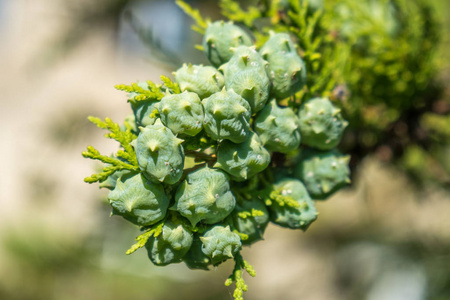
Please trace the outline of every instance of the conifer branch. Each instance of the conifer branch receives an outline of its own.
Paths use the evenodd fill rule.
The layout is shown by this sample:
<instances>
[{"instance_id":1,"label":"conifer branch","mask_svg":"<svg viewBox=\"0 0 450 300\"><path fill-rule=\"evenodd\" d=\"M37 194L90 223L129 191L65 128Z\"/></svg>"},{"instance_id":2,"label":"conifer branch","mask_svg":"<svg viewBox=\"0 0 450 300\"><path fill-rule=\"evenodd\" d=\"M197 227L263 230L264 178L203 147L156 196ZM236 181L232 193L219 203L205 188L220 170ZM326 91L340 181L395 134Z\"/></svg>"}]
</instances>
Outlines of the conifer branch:
<instances>
[{"instance_id":1,"label":"conifer branch","mask_svg":"<svg viewBox=\"0 0 450 300\"><path fill-rule=\"evenodd\" d=\"M248 217L254 217L263 216L264 214L265 213L260 210L259 210L252 208L251 211L243 211L238 213L238 216L243 219L246 219Z\"/></svg>"},{"instance_id":2,"label":"conifer branch","mask_svg":"<svg viewBox=\"0 0 450 300\"><path fill-rule=\"evenodd\" d=\"M154 225L147 231L137 237L136 238L137 243L133 244L126 252L127 255L131 254L138 250L140 248L144 247L145 245L152 236L154 237L158 237L162 232L162 228L164 224L164 220Z\"/></svg>"},{"instance_id":3,"label":"conifer branch","mask_svg":"<svg viewBox=\"0 0 450 300\"><path fill-rule=\"evenodd\" d=\"M167 89L167 90L173 94L177 94L181 93L180 87L179 87L178 83L173 82L170 78L167 77L162 75L161 77L160 77L164 84L164 85Z\"/></svg>"},{"instance_id":4,"label":"conifer branch","mask_svg":"<svg viewBox=\"0 0 450 300\"><path fill-rule=\"evenodd\" d=\"M207 26L210 21L210 19L209 18L205 19L202 17L198 9L193 9L190 5L185 2L181 0L177 0L176 3L182 10L194 20L196 24L192 26L192 29L197 32L203 35L205 33Z\"/></svg>"},{"instance_id":5,"label":"conifer branch","mask_svg":"<svg viewBox=\"0 0 450 300\"><path fill-rule=\"evenodd\" d=\"M194 157L196 162L197 161L216 162L217 160L217 156L214 154L208 154L196 151L190 150L186 150L185 152L185 156L187 156Z\"/></svg>"},{"instance_id":6,"label":"conifer branch","mask_svg":"<svg viewBox=\"0 0 450 300\"><path fill-rule=\"evenodd\" d=\"M241 241L244 241L248 239L248 235L240 232L237 230L235 229L231 231L235 233L240 237Z\"/></svg>"},{"instance_id":7,"label":"conifer branch","mask_svg":"<svg viewBox=\"0 0 450 300\"><path fill-rule=\"evenodd\" d=\"M243 258L239 251L234 257L235 265L234 269L232 273L225 282L225 286L230 286L235 281L235 289L233 294L234 300L243 300L243 293L247 291L248 287L245 282L242 275L244 269L250 276L255 277L256 273L254 269L248 262L243 259Z\"/></svg>"},{"instance_id":8,"label":"conifer branch","mask_svg":"<svg viewBox=\"0 0 450 300\"><path fill-rule=\"evenodd\" d=\"M130 97L129 102L136 103L140 101L151 100L158 101L162 99L165 95L161 89L161 85L156 84L151 81L148 81L143 84L133 83L130 85L119 84L115 86L116 89L130 93ZM144 85L148 85L144 87Z\"/></svg>"},{"instance_id":9,"label":"conifer branch","mask_svg":"<svg viewBox=\"0 0 450 300\"><path fill-rule=\"evenodd\" d=\"M130 144L137 137L131 131L131 127L127 127L125 131L121 130L120 126L109 118L105 118L105 121L95 117L91 116L87 118L99 128L110 130L111 131L104 136L115 140L120 143L120 144L123 149L118 150L115 156L112 157L100 154L98 150L91 146L88 146L86 151L82 152L83 157L101 161L108 165L102 168L102 172L90 176L85 178L85 182L91 183L96 182L101 182L105 180L116 171L124 170L137 171L139 167L134 149Z\"/></svg>"},{"instance_id":10,"label":"conifer branch","mask_svg":"<svg viewBox=\"0 0 450 300\"><path fill-rule=\"evenodd\" d=\"M250 28L254 27L255 20L262 17L261 11L257 7L251 6L248 7L247 11L243 10L240 5L239 2L231 0L221 0L220 5L222 14L232 21L239 22L244 24Z\"/></svg>"}]
</instances>

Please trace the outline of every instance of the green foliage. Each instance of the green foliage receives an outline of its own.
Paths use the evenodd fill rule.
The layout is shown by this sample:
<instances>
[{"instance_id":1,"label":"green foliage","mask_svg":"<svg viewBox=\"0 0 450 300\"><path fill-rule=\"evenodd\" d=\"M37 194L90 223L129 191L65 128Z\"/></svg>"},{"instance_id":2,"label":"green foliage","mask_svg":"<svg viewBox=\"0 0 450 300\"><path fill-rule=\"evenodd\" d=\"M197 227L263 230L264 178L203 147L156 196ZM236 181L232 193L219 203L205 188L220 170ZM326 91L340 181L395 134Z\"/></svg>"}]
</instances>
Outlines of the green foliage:
<instances>
[{"instance_id":1,"label":"green foliage","mask_svg":"<svg viewBox=\"0 0 450 300\"><path fill-rule=\"evenodd\" d=\"M450 110L440 111L436 110L443 87L436 83L438 75L434 56L439 44L439 21L430 4L424 0L371 0L355 1L351 0L307 1L290 0L286 1L274 0L261 1L244 9L235 1L220 1L222 14L251 31L256 40L255 44L259 49L269 39L271 32L282 33L289 32L308 71L307 86L286 102L294 109L300 103L314 97L329 97L342 111L342 115L351 123L341 148L350 153L356 162L380 148L387 149L389 154L387 158L402 166L406 163L403 153L409 153L408 148L419 140L427 161L445 162L442 158L450 139L446 133L447 126L434 126L437 122L443 123ZM430 178L445 185L450 173L432 172L434 176L425 176L421 179ZM393 139L393 129L399 122L411 128ZM260 12L246 19L245 14L256 10ZM432 122L429 115L435 115ZM412 175L421 181L420 176ZM399 145L398 140L404 141Z\"/></svg>"},{"instance_id":2,"label":"green foliage","mask_svg":"<svg viewBox=\"0 0 450 300\"><path fill-rule=\"evenodd\" d=\"M144 247L150 237L157 237L161 234L164 223L164 221L158 222L160 223L155 224L149 229L145 232L137 237L136 238L137 243L136 243L129 248L126 252L127 255L131 254L138 250L140 248Z\"/></svg>"},{"instance_id":3,"label":"green foliage","mask_svg":"<svg viewBox=\"0 0 450 300\"><path fill-rule=\"evenodd\" d=\"M240 6L238 1L228 0L220 1L220 6L222 10L222 15L233 21L238 22L244 23L246 26L251 27L256 19L262 18L261 12L257 7L250 6L247 11L243 10Z\"/></svg>"},{"instance_id":4,"label":"green foliage","mask_svg":"<svg viewBox=\"0 0 450 300\"><path fill-rule=\"evenodd\" d=\"M440 41L437 15L427 1L384 0L372 1L328 1L325 7L325 17L324 24L329 28L337 28L339 35L339 42L351 45L348 66L344 75L346 87L351 93L351 99L341 101L344 115L350 121L351 130L346 132L357 139L342 146L354 152L353 156L364 156L380 146L390 152L392 161L401 166L420 183L428 182L437 183L448 186L450 174L448 170L431 166L444 164L445 160L441 154L450 143L450 139L445 132L448 127L442 126L436 130L427 127L431 115L442 115L443 119L449 114L449 110L439 111L435 109L439 104L443 87L437 83L438 69L435 53ZM408 160L415 156L410 153L417 153L416 149L421 149L423 156L421 167L426 172L418 172L416 168L410 168L417 163ZM406 126L410 129L399 134L391 130L397 126ZM399 147L398 140L403 141Z\"/></svg>"},{"instance_id":5,"label":"green foliage","mask_svg":"<svg viewBox=\"0 0 450 300\"><path fill-rule=\"evenodd\" d=\"M161 78L166 88L166 90L173 94L177 94L181 93L180 87L179 87L178 83L173 82L170 78L167 77L162 75Z\"/></svg>"},{"instance_id":6,"label":"green foliage","mask_svg":"<svg viewBox=\"0 0 450 300\"><path fill-rule=\"evenodd\" d=\"M147 81L148 88L147 89L140 86L136 83L132 83L131 85L125 85L121 84L115 86L116 89L130 93L134 93L133 96L129 100L130 103L135 103L140 101L153 100L159 100L165 96L161 88L161 85L157 85L150 81Z\"/></svg>"},{"instance_id":7,"label":"green foliage","mask_svg":"<svg viewBox=\"0 0 450 300\"><path fill-rule=\"evenodd\" d=\"M238 213L238 216L243 219L245 219L249 217L254 217L263 216L264 214L264 212L263 211L252 208L251 211L243 211Z\"/></svg>"},{"instance_id":8,"label":"green foliage","mask_svg":"<svg viewBox=\"0 0 450 300\"><path fill-rule=\"evenodd\" d=\"M120 84L115 86L116 89L129 93L129 97L128 101L132 104L136 104L142 101L159 101L165 96L165 92L168 92L172 94L177 94L181 93L178 83L174 82L169 78L165 76L161 75L161 80L163 83L163 85L159 84L156 84L149 80L144 83L133 83L129 85Z\"/></svg>"},{"instance_id":9,"label":"green foliage","mask_svg":"<svg viewBox=\"0 0 450 300\"><path fill-rule=\"evenodd\" d=\"M183 1L179 0L177 0L176 3L180 8L196 22L196 24L192 26L192 29L197 32L201 34L204 34L207 27L207 25L210 21L208 18L204 19L201 15L198 9L193 9L190 5Z\"/></svg>"},{"instance_id":10,"label":"green foliage","mask_svg":"<svg viewBox=\"0 0 450 300\"><path fill-rule=\"evenodd\" d=\"M243 293L247 291L248 287L245 282L242 275L242 271L245 270L250 276L255 277L256 273L252 266L248 262L244 260L240 254L237 254L234 259L235 261L235 265L234 269L232 273L225 282L225 286L230 286L234 281L236 286L236 287L233 293L234 300L243 300Z\"/></svg>"},{"instance_id":11,"label":"green foliage","mask_svg":"<svg viewBox=\"0 0 450 300\"><path fill-rule=\"evenodd\" d=\"M98 118L90 116L88 119L100 128L109 130L110 132L105 135L105 137L113 139L120 143L123 150L119 150L113 157L102 155L93 146L88 146L86 151L82 153L83 157L101 161L106 164L101 173L95 174L85 178L85 182L92 183L97 182L101 182L105 180L116 171L124 170L125 169L133 171L137 170L139 168L134 150L129 143L137 137L131 132L131 128L129 127L124 131L122 131L119 125L107 117L104 122Z\"/></svg>"},{"instance_id":12,"label":"green foliage","mask_svg":"<svg viewBox=\"0 0 450 300\"><path fill-rule=\"evenodd\" d=\"M433 183L438 178L444 185L444 187L449 186L450 180L450 162L449 157L450 149L448 145L446 145L439 147L436 146L430 149L426 149L420 145L414 144L416 145L410 145L402 157L402 167L412 175L414 179L421 180L421 181L425 180Z\"/></svg>"},{"instance_id":13,"label":"green foliage","mask_svg":"<svg viewBox=\"0 0 450 300\"><path fill-rule=\"evenodd\" d=\"M442 115L431 113L427 113L423 115L421 121L421 125L430 132L432 137L437 141L450 141L450 115Z\"/></svg>"}]
</instances>

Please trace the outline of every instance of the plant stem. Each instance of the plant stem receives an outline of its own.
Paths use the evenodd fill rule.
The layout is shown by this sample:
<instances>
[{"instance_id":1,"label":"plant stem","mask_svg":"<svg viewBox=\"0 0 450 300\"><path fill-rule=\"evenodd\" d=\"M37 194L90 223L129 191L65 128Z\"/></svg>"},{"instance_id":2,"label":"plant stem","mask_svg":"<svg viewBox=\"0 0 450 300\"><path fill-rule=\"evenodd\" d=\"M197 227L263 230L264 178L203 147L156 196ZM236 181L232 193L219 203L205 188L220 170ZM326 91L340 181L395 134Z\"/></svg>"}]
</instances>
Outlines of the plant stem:
<instances>
[{"instance_id":1,"label":"plant stem","mask_svg":"<svg viewBox=\"0 0 450 300\"><path fill-rule=\"evenodd\" d=\"M217 156L214 154L209 155L207 154L191 150L188 150L184 152L186 156L194 157L196 162L201 161L205 161L209 163L209 164L213 163L217 161Z\"/></svg>"}]
</instances>

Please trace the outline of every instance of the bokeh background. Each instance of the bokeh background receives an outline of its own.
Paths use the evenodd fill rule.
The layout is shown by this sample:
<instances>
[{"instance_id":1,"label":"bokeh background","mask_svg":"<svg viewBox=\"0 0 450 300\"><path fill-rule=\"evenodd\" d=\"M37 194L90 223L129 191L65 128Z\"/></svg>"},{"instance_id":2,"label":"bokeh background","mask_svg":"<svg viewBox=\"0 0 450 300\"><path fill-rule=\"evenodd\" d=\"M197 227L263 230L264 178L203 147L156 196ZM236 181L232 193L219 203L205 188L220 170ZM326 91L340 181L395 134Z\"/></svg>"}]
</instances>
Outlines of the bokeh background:
<instances>
[{"instance_id":1,"label":"bokeh background","mask_svg":"<svg viewBox=\"0 0 450 300\"><path fill-rule=\"evenodd\" d=\"M233 266L229 262L210 272L189 270L182 264L162 268L153 266L142 249L129 257L124 254L139 233L138 229L117 217L111 217L106 201L107 192L82 181L99 165L80 157L86 145L93 145L103 153L114 152L116 144L103 138L103 132L87 121L88 114L120 121L130 112L125 95L114 89L114 85L148 79L158 81L159 75L168 75L183 62L204 63L203 55L192 47L201 37L189 29L190 20L172 1L82 0L0 0L0 158L0 299L14 300L131 299L232 299L232 289L223 285ZM269 226L264 240L243 251L244 257L256 268L257 276L246 281L250 287L245 299L320 299L418 300L423 299L450 300L450 193L445 187L428 183L420 186L402 171L373 155L365 158L357 168L352 186L340 192L327 201L318 203L319 219L305 233ZM438 45L439 77L445 83L450 77L450 1L432 0L432 4L441 22L442 43ZM218 18L217 1L190 1L213 19ZM448 87L443 97L450 97Z\"/></svg>"}]
</instances>

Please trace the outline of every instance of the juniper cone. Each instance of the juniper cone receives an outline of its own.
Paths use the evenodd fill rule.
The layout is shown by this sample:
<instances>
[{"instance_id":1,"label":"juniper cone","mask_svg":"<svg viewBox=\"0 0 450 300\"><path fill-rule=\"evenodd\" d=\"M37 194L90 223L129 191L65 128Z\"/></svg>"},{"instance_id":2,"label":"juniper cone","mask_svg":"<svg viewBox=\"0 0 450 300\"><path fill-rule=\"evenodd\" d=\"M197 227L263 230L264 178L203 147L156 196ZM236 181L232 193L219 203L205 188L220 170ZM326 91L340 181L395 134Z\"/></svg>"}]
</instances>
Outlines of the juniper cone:
<instances>
[{"instance_id":1,"label":"juniper cone","mask_svg":"<svg viewBox=\"0 0 450 300\"><path fill-rule=\"evenodd\" d=\"M228 61L233 54L232 49L241 45L250 46L253 44L249 35L239 27L230 22L218 21L209 24L203 38L203 48L207 57L213 66L218 67Z\"/></svg>"},{"instance_id":2,"label":"juniper cone","mask_svg":"<svg viewBox=\"0 0 450 300\"><path fill-rule=\"evenodd\" d=\"M254 47L241 46L232 50L233 55L228 62L218 69L224 73L225 82L225 86L227 90L231 89L244 98L249 104L253 114L262 109L265 105L268 99L271 85L266 73L266 67L267 63L259 54Z\"/></svg>"},{"instance_id":3,"label":"juniper cone","mask_svg":"<svg viewBox=\"0 0 450 300\"><path fill-rule=\"evenodd\" d=\"M220 263L230 258L233 258L236 253L238 252L241 247L241 241L239 237L236 233L231 232L230 227L216 226L206 232L200 239L202 243L202 250L205 255L211 258L212 263L215 265Z\"/></svg>"},{"instance_id":4,"label":"juniper cone","mask_svg":"<svg viewBox=\"0 0 450 300\"><path fill-rule=\"evenodd\" d=\"M271 30L269 39L263 45L260 50L261 55L264 57L280 52L291 53L297 53L296 47L291 38L289 34L285 33L276 33Z\"/></svg>"},{"instance_id":5,"label":"juniper cone","mask_svg":"<svg viewBox=\"0 0 450 300\"><path fill-rule=\"evenodd\" d=\"M272 222L283 227L294 229L306 230L312 222L316 220L318 214L315 208L314 204L302 182L296 179L290 178L286 178L279 181L274 184L274 190L278 192L278 197L282 198L285 197L295 201L296 205L289 205L282 202L275 201L268 207Z\"/></svg>"},{"instance_id":6,"label":"juniper cone","mask_svg":"<svg viewBox=\"0 0 450 300\"><path fill-rule=\"evenodd\" d=\"M328 98L314 98L306 101L300 108L299 114L300 128L302 139L302 143L308 146L322 150L328 150L336 147L340 141L343 133L348 124L348 122L343 119L340 109L334 106Z\"/></svg>"},{"instance_id":7,"label":"juniper cone","mask_svg":"<svg viewBox=\"0 0 450 300\"><path fill-rule=\"evenodd\" d=\"M294 111L288 107L279 107L275 99L272 99L258 114L254 120L254 127L256 132L259 136L265 148L270 151L274 151L282 153L288 153L294 151L299 147L301 139L299 125L299 121Z\"/></svg>"},{"instance_id":8,"label":"juniper cone","mask_svg":"<svg viewBox=\"0 0 450 300\"><path fill-rule=\"evenodd\" d=\"M338 150L324 151L317 151L310 149L302 152L300 163L295 168L295 174L305 185L310 195L315 199L325 199L336 191L350 183L350 171L348 165L351 156L341 154Z\"/></svg>"},{"instance_id":9,"label":"juniper cone","mask_svg":"<svg viewBox=\"0 0 450 300\"><path fill-rule=\"evenodd\" d=\"M132 145L136 150L136 157L140 168L148 178L154 181L164 182L170 184L178 182L182 175L182 171L184 166L184 151L181 144L183 141L175 136L172 132L159 121L152 125L150 125L144 128L140 127L141 131L137 139L133 141Z\"/></svg>"},{"instance_id":10,"label":"juniper cone","mask_svg":"<svg viewBox=\"0 0 450 300\"><path fill-rule=\"evenodd\" d=\"M178 94L167 95L162 98L158 106L158 109L162 123L167 127L175 134L182 134L192 136L194 136L201 131L204 118L204 111L199 96L195 93L185 91L184 93Z\"/></svg>"},{"instance_id":11,"label":"juniper cone","mask_svg":"<svg viewBox=\"0 0 450 300\"><path fill-rule=\"evenodd\" d=\"M251 109L247 101L246 101L232 90L227 90L223 89L222 91L214 94L202 101L202 103L205 109L204 128L207 134L212 138L216 140L226 139L236 143L241 143L248 139L250 131L250 127Z\"/></svg>"},{"instance_id":12,"label":"juniper cone","mask_svg":"<svg viewBox=\"0 0 450 300\"><path fill-rule=\"evenodd\" d=\"M261 55L268 63L267 73L272 83L272 88L271 93L275 98L280 99L286 98L294 94L302 89L306 83L307 73L305 64L298 54L295 46L288 34L281 33L275 34L272 33L270 38L260 50Z\"/></svg>"},{"instance_id":13,"label":"juniper cone","mask_svg":"<svg viewBox=\"0 0 450 300\"><path fill-rule=\"evenodd\" d=\"M223 88L224 84L224 79L222 74L218 70L210 66L196 65L188 64L190 65L183 64L183 67L179 69L173 73L176 81L179 84L181 91L187 91L195 93L202 99L206 98L219 91Z\"/></svg>"},{"instance_id":14,"label":"juniper cone","mask_svg":"<svg viewBox=\"0 0 450 300\"><path fill-rule=\"evenodd\" d=\"M234 181L244 181L258 173L263 171L270 163L270 154L263 146L257 134L251 132L249 137L244 143L236 144L230 141L223 141L217 151L217 162L214 166L223 170L229 174Z\"/></svg>"},{"instance_id":15,"label":"juniper cone","mask_svg":"<svg viewBox=\"0 0 450 300\"><path fill-rule=\"evenodd\" d=\"M192 226L196 226L201 221L207 224L213 224L219 222L229 215L235 206L235 198L230 189L228 177L222 171L205 166L205 167L188 174L186 179L178 188L175 195L175 203L172 209L177 211L191 222Z\"/></svg>"},{"instance_id":16,"label":"juniper cone","mask_svg":"<svg viewBox=\"0 0 450 300\"><path fill-rule=\"evenodd\" d=\"M142 174L132 172L123 175L118 179L115 188L109 193L108 198L109 202L113 209L113 214L122 216L127 220L139 226L146 226L151 225L163 219L166 213L169 203L169 198L165 193L164 189L161 184L152 182L145 178Z\"/></svg>"},{"instance_id":17,"label":"juniper cone","mask_svg":"<svg viewBox=\"0 0 450 300\"><path fill-rule=\"evenodd\" d=\"M148 256L155 265L162 266L174 263L181 262L183 256L187 253L191 246L193 241L193 234L184 226L180 223L175 223L171 221L166 221L163 226L161 234L156 237L153 237L149 239L145 246L148 252Z\"/></svg>"},{"instance_id":18,"label":"juniper cone","mask_svg":"<svg viewBox=\"0 0 450 300\"><path fill-rule=\"evenodd\" d=\"M269 222L269 213L263 201L256 196L255 196L248 200L238 201L232 215L233 217L233 223L237 230L242 234L247 235L247 239L241 241L243 245L250 245L257 241L262 240L266 228Z\"/></svg>"},{"instance_id":19,"label":"juniper cone","mask_svg":"<svg viewBox=\"0 0 450 300\"><path fill-rule=\"evenodd\" d=\"M189 250L183 258L184 263L191 269L196 269L209 270L209 266L213 265L212 264L211 258L208 257L202 250L203 243L202 242L199 235L198 234L194 234L194 236L192 244Z\"/></svg>"}]
</instances>

